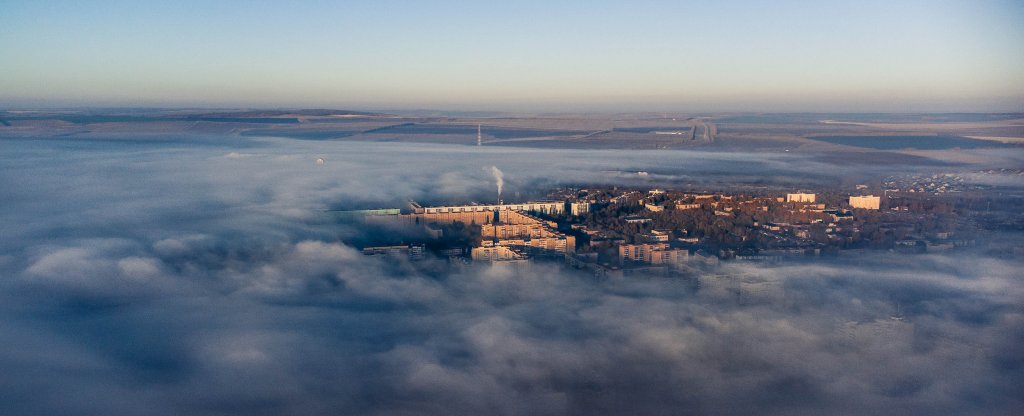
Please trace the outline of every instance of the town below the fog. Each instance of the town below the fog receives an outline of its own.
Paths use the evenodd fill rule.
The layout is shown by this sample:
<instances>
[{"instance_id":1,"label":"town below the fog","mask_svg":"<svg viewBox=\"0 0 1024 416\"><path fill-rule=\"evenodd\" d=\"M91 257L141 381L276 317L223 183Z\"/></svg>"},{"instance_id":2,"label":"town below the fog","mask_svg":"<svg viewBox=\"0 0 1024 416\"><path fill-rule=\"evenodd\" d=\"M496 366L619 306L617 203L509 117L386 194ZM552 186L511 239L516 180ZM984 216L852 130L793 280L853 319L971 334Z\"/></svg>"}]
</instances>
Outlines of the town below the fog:
<instances>
[{"instance_id":1,"label":"town below the fog","mask_svg":"<svg viewBox=\"0 0 1024 416\"><path fill-rule=\"evenodd\" d=\"M803 261L873 250L891 251L909 255L976 247L980 236L988 252L1021 255L1021 247L988 239L992 230L1024 229L1017 211L1019 199L991 192L991 186L965 185L962 176L950 174L891 176L872 184L857 184L849 188L781 193L764 190L746 193L619 187L562 187L551 190L546 199L504 204L499 193L498 203L433 206L425 207L411 200L404 208L326 211L328 220L372 226L389 224L403 230L377 233L376 241L363 244L364 255L404 258L414 262L430 256L445 259L454 266L475 263L518 268L529 267L530 262L562 262L568 267L587 270L600 277L655 275L694 276L713 268L723 261L756 262L767 266L789 261ZM1024 178L1024 170L1006 170L995 172ZM642 170L637 176L650 175Z\"/></svg>"},{"instance_id":2,"label":"town below the fog","mask_svg":"<svg viewBox=\"0 0 1024 416\"><path fill-rule=\"evenodd\" d=\"M469 121L456 133L404 134L431 126L427 123L378 134L380 140L288 138L279 118L259 120L248 114L200 119L118 118L113 115L7 117L0 130L0 334L1 414L12 414L420 414L1006 414L1024 408L1020 398L1024 317L1021 145L1006 142L956 149L869 149L802 138L745 136L756 128L740 122L801 121L765 132L877 128L817 121L864 120L850 115L764 116L709 121L710 137L656 134L684 130L680 124L645 133L621 132L624 142L604 137L526 140L502 147L491 137L498 121ZM686 115L637 116L633 125L687 120ZM1009 136L1019 131L996 126L957 134ZM302 129L356 122L338 116L320 123L292 123ZM977 116L985 126L1021 116ZM273 136L243 134L273 125ZM510 129L521 135L550 134L547 130ZM663 139L681 147L653 146ZM874 135L877 144L898 140ZM939 121L926 127L952 129Z\"/></svg>"}]
</instances>

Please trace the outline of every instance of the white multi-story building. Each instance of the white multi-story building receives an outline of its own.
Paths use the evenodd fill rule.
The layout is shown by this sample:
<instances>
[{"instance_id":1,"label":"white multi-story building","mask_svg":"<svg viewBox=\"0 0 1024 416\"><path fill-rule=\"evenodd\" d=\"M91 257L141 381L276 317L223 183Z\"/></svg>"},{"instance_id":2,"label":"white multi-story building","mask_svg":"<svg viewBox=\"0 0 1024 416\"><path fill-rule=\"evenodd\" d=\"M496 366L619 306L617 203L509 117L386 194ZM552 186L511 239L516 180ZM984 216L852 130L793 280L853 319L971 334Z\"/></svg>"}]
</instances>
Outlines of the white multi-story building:
<instances>
[{"instance_id":1,"label":"white multi-story building","mask_svg":"<svg viewBox=\"0 0 1024 416\"><path fill-rule=\"evenodd\" d=\"M664 243L654 243L652 244L624 244L619 246L619 256L620 264L624 264L627 262L637 262L657 265L661 264L676 267L688 261L689 255L688 250L670 249L668 244Z\"/></svg>"},{"instance_id":2,"label":"white multi-story building","mask_svg":"<svg viewBox=\"0 0 1024 416\"><path fill-rule=\"evenodd\" d=\"M786 202L814 203L816 198L816 194L810 193L790 193L786 195Z\"/></svg>"},{"instance_id":3,"label":"white multi-story building","mask_svg":"<svg viewBox=\"0 0 1024 416\"><path fill-rule=\"evenodd\" d=\"M480 247L475 247L471 249L471 256L474 261L487 261L491 262L500 261L515 261L526 260L526 256L518 249L506 246L482 246Z\"/></svg>"},{"instance_id":4,"label":"white multi-story building","mask_svg":"<svg viewBox=\"0 0 1024 416\"><path fill-rule=\"evenodd\" d=\"M573 216L578 216L587 214L590 210L590 203L586 202L571 202L570 205L570 211Z\"/></svg>"},{"instance_id":5,"label":"white multi-story building","mask_svg":"<svg viewBox=\"0 0 1024 416\"><path fill-rule=\"evenodd\" d=\"M869 209L877 210L880 209L880 196L869 195L867 196L851 196L849 199L849 204L852 208Z\"/></svg>"}]
</instances>

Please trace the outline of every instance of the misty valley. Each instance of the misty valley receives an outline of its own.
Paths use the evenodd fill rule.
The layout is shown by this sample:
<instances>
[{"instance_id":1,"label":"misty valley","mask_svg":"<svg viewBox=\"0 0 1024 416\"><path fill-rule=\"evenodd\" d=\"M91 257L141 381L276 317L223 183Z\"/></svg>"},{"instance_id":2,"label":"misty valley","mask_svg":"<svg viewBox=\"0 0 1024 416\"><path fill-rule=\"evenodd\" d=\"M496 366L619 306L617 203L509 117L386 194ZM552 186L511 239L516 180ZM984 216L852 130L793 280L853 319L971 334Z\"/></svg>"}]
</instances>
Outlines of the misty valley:
<instances>
[{"instance_id":1,"label":"misty valley","mask_svg":"<svg viewBox=\"0 0 1024 416\"><path fill-rule=\"evenodd\" d=\"M924 412L984 413L982 409L1019 405L1024 329L1020 207L1023 193L1020 149L967 149L971 153L879 164L817 152L748 152L719 149L596 149L324 140L203 134L117 135L93 133L68 137L0 138L0 221L0 318L5 390L23 403L46 403L43 413L217 413L226 408L251 414L316 413L328 408L356 414L488 413L496 407L515 414L690 413L846 414ZM61 385L61 401L41 400Z\"/></svg>"}]
</instances>

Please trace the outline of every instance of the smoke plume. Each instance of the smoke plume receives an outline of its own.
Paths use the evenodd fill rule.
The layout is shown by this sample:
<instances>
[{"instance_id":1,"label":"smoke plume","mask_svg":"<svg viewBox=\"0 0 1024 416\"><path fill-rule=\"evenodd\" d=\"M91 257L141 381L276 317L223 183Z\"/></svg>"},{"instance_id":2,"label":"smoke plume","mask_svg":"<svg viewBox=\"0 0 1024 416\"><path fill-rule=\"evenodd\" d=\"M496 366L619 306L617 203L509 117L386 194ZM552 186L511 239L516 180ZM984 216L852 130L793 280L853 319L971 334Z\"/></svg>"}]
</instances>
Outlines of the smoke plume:
<instances>
[{"instance_id":1,"label":"smoke plume","mask_svg":"<svg viewBox=\"0 0 1024 416\"><path fill-rule=\"evenodd\" d=\"M504 183L503 178L503 173L500 169L495 166L491 166L491 171L494 177L495 177L498 194L499 200L500 200L502 193Z\"/></svg>"}]
</instances>

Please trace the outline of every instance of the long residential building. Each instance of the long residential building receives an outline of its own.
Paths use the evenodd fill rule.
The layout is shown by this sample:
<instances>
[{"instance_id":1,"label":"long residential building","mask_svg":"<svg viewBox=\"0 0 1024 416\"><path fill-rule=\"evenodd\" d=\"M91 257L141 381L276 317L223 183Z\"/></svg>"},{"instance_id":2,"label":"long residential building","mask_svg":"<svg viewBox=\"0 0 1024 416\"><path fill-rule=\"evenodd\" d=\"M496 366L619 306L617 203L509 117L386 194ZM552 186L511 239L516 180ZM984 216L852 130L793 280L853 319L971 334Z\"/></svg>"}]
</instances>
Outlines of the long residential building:
<instances>
[{"instance_id":1,"label":"long residential building","mask_svg":"<svg viewBox=\"0 0 1024 416\"><path fill-rule=\"evenodd\" d=\"M619 246L619 256L620 264L625 264L629 262L638 263L643 263L655 265L668 265L674 267L678 266L688 261L689 257L689 250L681 249L670 249L668 243L653 243L651 244L624 244Z\"/></svg>"},{"instance_id":2,"label":"long residential building","mask_svg":"<svg viewBox=\"0 0 1024 416\"><path fill-rule=\"evenodd\" d=\"M471 258L475 261L499 262L516 261L526 261L528 257L520 250L512 247L504 246L483 246L479 247L475 247L471 249Z\"/></svg>"},{"instance_id":3,"label":"long residential building","mask_svg":"<svg viewBox=\"0 0 1024 416\"><path fill-rule=\"evenodd\" d=\"M815 203L816 195L812 193L790 193L786 195L786 202Z\"/></svg>"},{"instance_id":4,"label":"long residential building","mask_svg":"<svg viewBox=\"0 0 1024 416\"><path fill-rule=\"evenodd\" d=\"M415 212L428 214L472 212L516 211L539 213L550 215L556 215L564 213L566 203L562 201L536 201L518 204L471 205L428 207L424 207L416 206Z\"/></svg>"},{"instance_id":5,"label":"long residential building","mask_svg":"<svg viewBox=\"0 0 1024 416\"><path fill-rule=\"evenodd\" d=\"M868 195L866 196L851 196L849 199L849 204L852 208L869 209L876 210L880 209L880 196Z\"/></svg>"},{"instance_id":6,"label":"long residential building","mask_svg":"<svg viewBox=\"0 0 1024 416\"><path fill-rule=\"evenodd\" d=\"M545 221L527 214L515 211L499 211L499 222L482 226L481 232L483 239L482 243L483 247L492 246L509 246L553 253L571 253L575 251L575 237L561 233L557 229L557 223Z\"/></svg>"}]
</instances>

